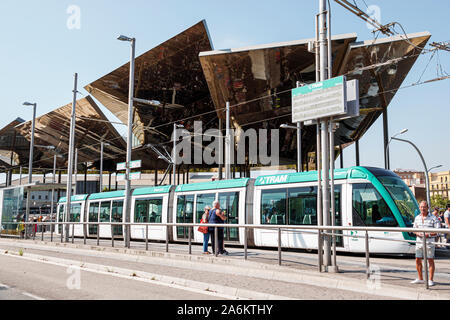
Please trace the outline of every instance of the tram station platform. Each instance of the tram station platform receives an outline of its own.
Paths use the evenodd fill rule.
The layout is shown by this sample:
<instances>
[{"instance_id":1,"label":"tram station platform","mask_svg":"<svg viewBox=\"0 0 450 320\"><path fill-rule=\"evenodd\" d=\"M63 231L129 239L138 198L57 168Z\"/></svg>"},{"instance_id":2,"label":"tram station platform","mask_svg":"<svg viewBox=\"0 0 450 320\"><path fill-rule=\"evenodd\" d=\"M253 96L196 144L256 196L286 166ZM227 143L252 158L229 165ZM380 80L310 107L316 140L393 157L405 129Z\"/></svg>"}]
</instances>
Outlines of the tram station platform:
<instances>
[{"instance_id":1,"label":"tram station platform","mask_svg":"<svg viewBox=\"0 0 450 320\"><path fill-rule=\"evenodd\" d=\"M435 285L427 290L424 285L414 285L409 283L417 277L414 257L371 256L370 263L373 272L367 280L365 255L338 253L337 262L340 273L318 273L317 253L295 250L282 250L282 264L278 266L278 251L274 249L257 249L249 248L247 261L244 257L244 248L227 246L228 256L203 255L201 245L192 245L190 255L188 245L183 243L171 243L166 253L166 243L149 242L147 252L145 242L132 241L130 248L125 248L122 241L115 241L113 248L110 240L101 240L97 247L97 239L87 239L86 245L81 238L63 244L56 236L50 243L50 234L44 234L44 242L39 236L34 240L0 239L0 255L18 255L23 258L49 263L68 265L104 272L116 273L169 284L176 284L183 287L193 287L198 289L225 295L233 299L400 299L450 299L450 255L444 250L437 250L436 264Z\"/></svg>"}]
</instances>

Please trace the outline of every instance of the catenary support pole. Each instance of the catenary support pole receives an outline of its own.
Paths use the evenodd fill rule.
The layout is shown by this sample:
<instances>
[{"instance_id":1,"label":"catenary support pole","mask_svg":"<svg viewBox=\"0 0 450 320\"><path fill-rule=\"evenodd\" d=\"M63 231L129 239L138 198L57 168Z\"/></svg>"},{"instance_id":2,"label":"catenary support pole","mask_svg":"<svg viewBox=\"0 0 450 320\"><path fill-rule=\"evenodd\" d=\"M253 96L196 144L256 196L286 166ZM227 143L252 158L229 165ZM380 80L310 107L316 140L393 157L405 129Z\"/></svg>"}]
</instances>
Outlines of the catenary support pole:
<instances>
[{"instance_id":1,"label":"catenary support pole","mask_svg":"<svg viewBox=\"0 0 450 320\"><path fill-rule=\"evenodd\" d=\"M130 39L131 45L130 70L129 79L128 113L127 130L127 146L126 163L125 186L125 191L124 214L125 222L127 223L130 222L131 200L131 185L130 174L131 172L130 165L132 158L132 130L134 107L133 109L134 87L135 59L135 47L136 41L135 37ZM124 232L124 243L125 247L130 248L130 226L126 223Z\"/></svg>"},{"instance_id":2,"label":"catenary support pole","mask_svg":"<svg viewBox=\"0 0 450 320\"><path fill-rule=\"evenodd\" d=\"M77 84L77 80L79 74L75 73L74 78L74 83L73 96L71 118L70 130L69 141L69 146L68 165L67 174L66 203L64 215L64 221L67 223L69 220L69 214L71 205L72 187L73 160L74 154L75 131L76 119L76 106ZM69 240L69 224L65 224L65 227L62 229L65 229L65 241L68 242Z\"/></svg>"}]
</instances>

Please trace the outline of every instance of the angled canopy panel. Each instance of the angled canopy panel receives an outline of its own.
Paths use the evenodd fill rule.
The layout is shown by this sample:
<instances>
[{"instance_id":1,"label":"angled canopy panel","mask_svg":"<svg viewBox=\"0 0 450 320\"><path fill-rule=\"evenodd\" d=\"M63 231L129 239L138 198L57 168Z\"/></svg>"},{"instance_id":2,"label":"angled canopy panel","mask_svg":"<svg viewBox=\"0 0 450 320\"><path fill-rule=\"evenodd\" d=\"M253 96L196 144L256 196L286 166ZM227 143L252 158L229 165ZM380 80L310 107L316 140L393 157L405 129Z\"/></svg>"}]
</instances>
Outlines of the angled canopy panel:
<instances>
[{"instance_id":1,"label":"angled canopy panel","mask_svg":"<svg viewBox=\"0 0 450 320\"><path fill-rule=\"evenodd\" d=\"M431 36L428 32L418 33L391 37L374 41L367 41L351 44L349 52L346 56L343 64L340 70L340 74L345 74L349 80L354 79L359 79L361 116L343 121L341 127L337 130L335 139L336 143L345 145L361 138L363 135L389 105L398 90L425 46Z\"/></svg>"},{"instance_id":2,"label":"angled canopy panel","mask_svg":"<svg viewBox=\"0 0 450 320\"><path fill-rule=\"evenodd\" d=\"M211 50L212 46L205 21L202 21L147 52L136 58L135 63L135 98L160 102L152 106L135 102L135 109L133 133L141 144L152 143L156 144L170 141L173 127L171 121L188 118L203 113L209 113L202 117L198 117L194 120L202 120L207 123L215 120L214 110L198 56L201 51ZM129 63L126 64L84 87L88 91L123 122L127 122L129 76ZM145 161L157 162L159 161L154 153L148 152ZM186 128L193 126L194 119L183 122Z\"/></svg>"},{"instance_id":3,"label":"angled canopy panel","mask_svg":"<svg viewBox=\"0 0 450 320\"><path fill-rule=\"evenodd\" d=\"M315 82L315 54L308 52L308 43L315 39L305 40L254 47L206 52L201 53L200 58L215 107L220 118L224 117L224 107L227 100L231 103L232 123L235 129L252 127L256 128L278 129L281 123L292 122L291 89L296 87L296 81L307 83ZM333 76L346 75L348 80L359 79L361 116L343 121L336 133L335 140L336 145L341 144L345 146L360 138L389 104L430 37L428 32L405 36L397 36L374 41L356 42L356 35L332 36L333 68ZM280 163L293 163L296 158L296 139L295 130L280 130ZM308 153L316 150L315 127L305 127L302 133L302 154L305 161ZM396 63L383 64L391 60Z\"/></svg>"},{"instance_id":4,"label":"angled canopy panel","mask_svg":"<svg viewBox=\"0 0 450 320\"><path fill-rule=\"evenodd\" d=\"M29 147L30 143L26 138L18 133L15 129L15 127L26 121L22 119L18 118L13 121L0 130L0 167L7 168L15 165L19 163L19 157L27 157L29 153Z\"/></svg>"},{"instance_id":5,"label":"angled canopy panel","mask_svg":"<svg viewBox=\"0 0 450 320\"><path fill-rule=\"evenodd\" d=\"M291 122L291 89L296 87L297 80L303 83L314 83L316 78L315 63L315 54L308 50L308 44L314 41L314 39L303 40L286 42L235 49L219 50L200 53L200 59L210 91L212 100L220 118L225 119L224 107L227 101L233 106L230 111L233 125L235 130L254 128L278 129L282 123ZM295 132L291 130L280 130L280 164L292 163L296 156ZM333 70L337 70L343 60L350 44L356 40L356 34L346 34L332 37L332 53L334 64ZM305 150L315 147L315 132L305 130L303 136Z\"/></svg>"},{"instance_id":6,"label":"angled canopy panel","mask_svg":"<svg viewBox=\"0 0 450 320\"><path fill-rule=\"evenodd\" d=\"M108 143L104 148L104 156L106 159L111 158L125 158L125 144L124 140L110 123L106 117L90 96L76 101L75 147L78 148L78 162L97 162L100 158L100 143L102 140ZM53 157L56 151L57 157L58 167L67 165L68 152L69 146L70 125L72 102L37 118L35 126L35 140L34 167L52 168L53 164ZM16 127L17 132L28 140L31 140L31 120ZM28 156L25 158L21 159L21 163L28 163ZM45 147L56 147L53 150Z\"/></svg>"}]
</instances>

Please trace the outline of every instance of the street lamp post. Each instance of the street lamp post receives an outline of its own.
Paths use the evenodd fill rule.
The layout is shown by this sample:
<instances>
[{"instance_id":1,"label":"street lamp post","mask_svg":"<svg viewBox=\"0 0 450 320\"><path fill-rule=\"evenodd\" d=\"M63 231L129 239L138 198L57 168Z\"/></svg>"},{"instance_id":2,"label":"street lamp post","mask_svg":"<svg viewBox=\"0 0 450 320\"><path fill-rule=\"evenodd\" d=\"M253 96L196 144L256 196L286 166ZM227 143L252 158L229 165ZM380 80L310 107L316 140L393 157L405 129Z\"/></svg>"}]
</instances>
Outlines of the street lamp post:
<instances>
[{"instance_id":1,"label":"street lamp post","mask_svg":"<svg viewBox=\"0 0 450 320\"><path fill-rule=\"evenodd\" d=\"M30 149L29 160L29 164L28 183L31 184L32 182L32 172L33 160L34 142L35 122L36 112L36 108L37 104L35 103L24 102L23 105L28 106L33 106L33 116L32 123L31 140Z\"/></svg>"},{"instance_id":2,"label":"street lamp post","mask_svg":"<svg viewBox=\"0 0 450 320\"><path fill-rule=\"evenodd\" d=\"M404 129L398 134L392 137L391 136L391 141L394 140L405 142L413 146L414 148L418 153L420 157L424 167L425 171L425 176L426 190L427 202L430 209L431 206L430 198L429 181L428 171L429 173L426 163L422 154L416 145L410 141L405 139L400 139L395 136L397 136L404 133L408 131L408 129ZM388 144L386 150L388 149L389 143Z\"/></svg>"},{"instance_id":3,"label":"street lamp post","mask_svg":"<svg viewBox=\"0 0 450 320\"><path fill-rule=\"evenodd\" d=\"M408 129L405 128L396 134L392 137L391 138L387 144L385 150L385 159L388 159L388 154L389 146L393 138L394 139L396 137L405 133L408 132ZM385 169L390 170L390 166L388 161L386 161L386 164Z\"/></svg>"},{"instance_id":4,"label":"street lamp post","mask_svg":"<svg viewBox=\"0 0 450 320\"><path fill-rule=\"evenodd\" d=\"M30 147L29 162L28 183L29 184L33 183L32 182L32 174L33 158L34 142L35 120L36 112L36 108L37 104L35 103L24 102L23 105L28 106L33 106L33 114L32 123L31 140ZM30 210L30 199L31 197L30 192L31 194L29 187L27 190L26 215L26 218L24 219L28 219Z\"/></svg>"},{"instance_id":5,"label":"street lamp post","mask_svg":"<svg viewBox=\"0 0 450 320\"><path fill-rule=\"evenodd\" d=\"M129 222L130 220L131 196L130 167L132 148L132 134L133 112L134 84L135 62L135 46L136 40L135 38L131 38L121 35L117 39L121 41L126 41L131 43L130 71L129 82L128 114L128 120L127 124L128 128L127 141L126 167L125 182L125 200L124 204L125 222ZM128 225L125 228L125 247L129 248L130 244L130 229Z\"/></svg>"}]
</instances>

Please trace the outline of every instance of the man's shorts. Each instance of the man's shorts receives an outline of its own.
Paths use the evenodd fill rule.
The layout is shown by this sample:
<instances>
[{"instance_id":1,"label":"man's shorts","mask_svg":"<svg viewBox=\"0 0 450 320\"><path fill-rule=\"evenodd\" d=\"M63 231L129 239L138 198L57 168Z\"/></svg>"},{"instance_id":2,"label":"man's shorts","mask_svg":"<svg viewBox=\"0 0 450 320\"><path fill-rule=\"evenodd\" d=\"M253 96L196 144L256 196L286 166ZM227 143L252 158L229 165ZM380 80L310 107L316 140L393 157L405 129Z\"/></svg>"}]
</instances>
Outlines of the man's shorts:
<instances>
[{"instance_id":1,"label":"man's shorts","mask_svg":"<svg viewBox=\"0 0 450 320\"><path fill-rule=\"evenodd\" d=\"M427 253L427 259L434 259L435 257L435 246L433 245L427 245L427 250L426 255ZM415 253L415 257L418 258L423 259L423 245L419 246L416 246Z\"/></svg>"}]
</instances>

